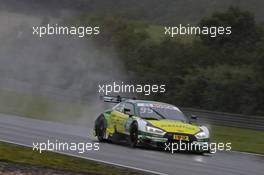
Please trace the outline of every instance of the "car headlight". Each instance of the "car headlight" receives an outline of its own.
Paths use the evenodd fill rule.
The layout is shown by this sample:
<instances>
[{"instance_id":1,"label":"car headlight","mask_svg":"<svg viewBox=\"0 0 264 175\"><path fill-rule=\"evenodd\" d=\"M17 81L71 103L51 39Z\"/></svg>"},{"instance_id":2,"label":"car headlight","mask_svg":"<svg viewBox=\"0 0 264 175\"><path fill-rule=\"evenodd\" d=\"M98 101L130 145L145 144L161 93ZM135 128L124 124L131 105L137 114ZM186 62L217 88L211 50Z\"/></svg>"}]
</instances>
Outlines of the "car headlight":
<instances>
[{"instance_id":1,"label":"car headlight","mask_svg":"<svg viewBox=\"0 0 264 175\"><path fill-rule=\"evenodd\" d=\"M198 139L203 139L208 138L208 135L204 132L203 131L198 133L194 136Z\"/></svg>"},{"instance_id":2,"label":"car headlight","mask_svg":"<svg viewBox=\"0 0 264 175\"><path fill-rule=\"evenodd\" d=\"M211 136L210 135L208 128L204 126L200 126L201 131L194 136L198 139L207 139Z\"/></svg>"},{"instance_id":3,"label":"car headlight","mask_svg":"<svg viewBox=\"0 0 264 175\"><path fill-rule=\"evenodd\" d=\"M163 135L166 133L162 130L154 127L148 126L146 126L146 132L154 134Z\"/></svg>"}]
</instances>

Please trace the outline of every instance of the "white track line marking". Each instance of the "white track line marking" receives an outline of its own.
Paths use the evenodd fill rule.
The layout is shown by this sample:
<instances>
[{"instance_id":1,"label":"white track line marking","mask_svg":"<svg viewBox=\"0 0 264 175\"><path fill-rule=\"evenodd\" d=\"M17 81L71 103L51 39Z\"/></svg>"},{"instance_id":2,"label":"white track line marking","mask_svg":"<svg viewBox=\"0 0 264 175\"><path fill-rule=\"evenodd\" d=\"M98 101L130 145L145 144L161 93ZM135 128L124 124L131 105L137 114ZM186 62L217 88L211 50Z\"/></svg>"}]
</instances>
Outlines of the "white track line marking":
<instances>
[{"instance_id":1,"label":"white track line marking","mask_svg":"<svg viewBox=\"0 0 264 175\"><path fill-rule=\"evenodd\" d=\"M168 174L155 171L139 168L131 166L124 165L120 164L107 161L91 158L80 156L68 153L61 152L55 151L50 151L53 152L61 154L75 157L85 159L94 161L107 164L112 165L113 165L125 168L136 170L140 171L154 174L159 175L168 175ZM11 141L5 140L0 139L0 142L4 142L18 145L26 147L32 148L32 145L23 144Z\"/></svg>"},{"instance_id":2,"label":"white track line marking","mask_svg":"<svg viewBox=\"0 0 264 175\"><path fill-rule=\"evenodd\" d=\"M236 151L231 150L230 152L238 153L250 155L259 156L264 156L264 154L252 153L248 152Z\"/></svg>"}]
</instances>

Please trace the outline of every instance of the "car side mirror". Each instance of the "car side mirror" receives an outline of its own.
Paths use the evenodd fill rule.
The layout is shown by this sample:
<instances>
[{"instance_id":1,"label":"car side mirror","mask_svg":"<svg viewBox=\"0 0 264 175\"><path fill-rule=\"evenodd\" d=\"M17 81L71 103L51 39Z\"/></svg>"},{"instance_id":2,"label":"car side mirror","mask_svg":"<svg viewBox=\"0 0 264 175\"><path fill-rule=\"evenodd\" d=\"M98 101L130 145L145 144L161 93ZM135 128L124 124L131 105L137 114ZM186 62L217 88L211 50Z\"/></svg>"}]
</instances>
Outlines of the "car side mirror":
<instances>
[{"instance_id":1,"label":"car side mirror","mask_svg":"<svg viewBox=\"0 0 264 175\"><path fill-rule=\"evenodd\" d=\"M191 119L193 120L197 120L199 118L195 115L191 115Z\"/></svg>"},{"instance_id":2,"label":"car side mirror","mask_svg":"<svg viewBox=\"0 0 264 175\"><path fill-rule=\"evenodd\" d=\"M128 115L129 115L129 117L133 116L131 114L131 110L127 108L124 108L124 113Z\"/></svg>"},{"instance_id":3,"label":"car side mirror","mask_svg":"<svg viewBox=\"0 0 264 175\"><path fill-rule=\"evenodd\" d=\"M196 123L198 118L196 115L191 115L189 123L192 124L192 123Z\"/></svg>"}]
</instances>

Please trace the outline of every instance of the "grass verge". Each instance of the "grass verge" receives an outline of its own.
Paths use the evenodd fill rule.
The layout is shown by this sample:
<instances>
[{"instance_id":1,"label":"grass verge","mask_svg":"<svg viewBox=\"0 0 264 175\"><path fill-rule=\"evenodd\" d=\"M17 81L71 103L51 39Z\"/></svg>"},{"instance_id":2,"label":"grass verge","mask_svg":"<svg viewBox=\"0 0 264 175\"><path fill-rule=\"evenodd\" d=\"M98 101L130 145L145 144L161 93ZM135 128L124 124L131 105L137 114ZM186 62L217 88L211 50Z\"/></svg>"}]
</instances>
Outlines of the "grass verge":
<instances>
[{"instance_id":1,"label":"grass verge","mask_svg":"<svg viewBox=\"0 0 264 175\"><path fill-rule=\"evenodd\" d=\"M80 113L85 109L84 105L73 103L55 100L49 97L32 95L18 93L16 92L4 90L0 90L0 112L10 114L23 116L32 118L50 120L57 121L61 121L69 119L73 116L79 116L83 113Z\"/></svg>"},{"instance_id":2,"label":"grass verge","mask_svg":"<svg viewBox=\"0 0 264 175\"><path fill-rule=\"evenodd\" d=\"M99 163L92 161L60 154L51 152L45 152L41 153L35 152L30 148L15 145L7 143L0 142L0 156L1 154L0 161L16 163L30 165L59 170L76 172L83 173L101 175L115 175L119 174L124 175L139 175L144 173L137 172L132 170L116 167Z\"/></svg>"},{"instance_id":3,"label":"grass verge","mask_svg":"<svg viewBox=\"0 0 264 175\"><path fill-rule=\"evenodd\" d=\"M215 142L223 142L225 143L230 142L232 145L232 150L248 152L264 154L264 147L263 149L264 141L264 132L262 131L258 131L247 129L219 126L212 126L211 130L212 134L212 141Z\"/></svg>"}]
</instances>

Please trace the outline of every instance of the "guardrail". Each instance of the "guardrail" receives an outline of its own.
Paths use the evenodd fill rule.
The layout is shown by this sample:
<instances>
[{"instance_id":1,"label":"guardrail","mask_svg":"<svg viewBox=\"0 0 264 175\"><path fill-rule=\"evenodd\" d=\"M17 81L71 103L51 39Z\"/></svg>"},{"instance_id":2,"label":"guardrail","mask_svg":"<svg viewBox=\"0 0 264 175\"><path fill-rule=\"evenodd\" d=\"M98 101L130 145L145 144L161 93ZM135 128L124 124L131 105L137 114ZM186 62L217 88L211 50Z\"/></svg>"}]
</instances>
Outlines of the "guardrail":
<instances>
[{"instance_id":1,"label":"guardrail","mask_svg":"<svg viewBox=\"0 0 264 175\"><path fill-rule=\"evenodd\" d=\"M264 131L264 116L257 116L243 115L211 111L194 109L192 108L186 108L182 107L181 109L187 116L192 114L198 116L198 122L218 125L234 127L251 129ZM59 100L76 102L80 102L87 101L80 92L80 89L68 89L56 88L50 85L39 85L36 94L53 98ZM36 90L36 87L29 83L11 78L2 78L0 81L1 89L13 90L13 91L27 94L28 93L34 95L34 90Z\"/></svg>"},{"instance_id":2,"label":"guardrail","mask_svg":"<svg viewBox=\"0 0 264 175\"><path fill-rule=\"evenodd\" d=\"M234 127L251 129L264 131L264 116L256 116L244 115L227 113L217 112L204 110L200 110L191 108L181 108L182 111L188 116L192 115L196 115L198 117L198 121L202 123L206 123L211 124L226 126Z\"/></svg>"}]
</instances>

